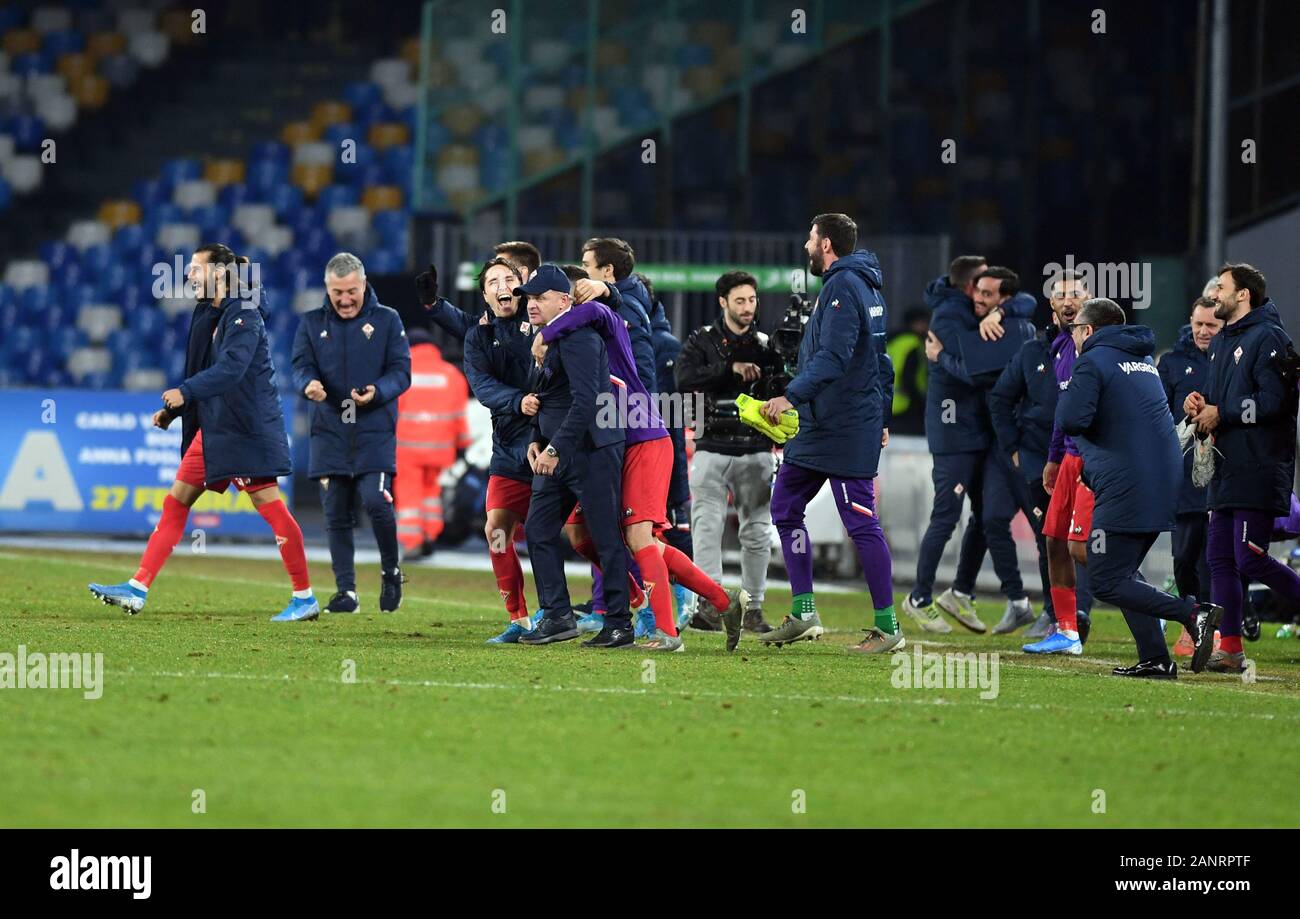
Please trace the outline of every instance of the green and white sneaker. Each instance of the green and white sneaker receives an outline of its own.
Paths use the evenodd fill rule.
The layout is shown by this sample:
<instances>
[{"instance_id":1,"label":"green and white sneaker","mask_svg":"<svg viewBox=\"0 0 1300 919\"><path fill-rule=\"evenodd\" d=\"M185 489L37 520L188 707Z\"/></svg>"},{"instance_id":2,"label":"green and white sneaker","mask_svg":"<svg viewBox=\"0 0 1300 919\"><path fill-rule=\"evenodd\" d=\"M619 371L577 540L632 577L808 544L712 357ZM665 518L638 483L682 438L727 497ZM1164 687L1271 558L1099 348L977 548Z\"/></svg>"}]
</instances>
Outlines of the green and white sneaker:
<instances>
[{"instance_id":1,"label":"green and white sneaker","mask_svg":"<svg viewBox=\"0 0 1300 919\"><path fill-rule=\"evenodd\" d=\"M817 640L825 631L818 615L814 613L810 619L800 619L788 614L780 625L771 631L759 636L759 641L765 644L778 647L798 641Z\"/></svg>"},{"instance_id":2,"label":"green and white sneaker","mask_svg":"<svg viewBox=\"0 0 1300 919\"><path fill-rule=\"evenodd\" d=\"M987 626L978 618L973 598L959 593L949 587L936 599L935 604L942 610L952 616L962 625L972 631L981 634L987 632Z\"/></svg>"},{"instance_id":3,"label":"green and white sneaker","mask_svg":"<svg viewBox=\"0 0 1300 919\"><path fill-rule=\"evenodd\" d=\"M924 606L915 605L910 594L904 600L902 607L903 611L912 617L915 622L924 630L928 632L943 634L950 633L953 629L939 614L932 601Z\"/></svg>"}]
</instances>

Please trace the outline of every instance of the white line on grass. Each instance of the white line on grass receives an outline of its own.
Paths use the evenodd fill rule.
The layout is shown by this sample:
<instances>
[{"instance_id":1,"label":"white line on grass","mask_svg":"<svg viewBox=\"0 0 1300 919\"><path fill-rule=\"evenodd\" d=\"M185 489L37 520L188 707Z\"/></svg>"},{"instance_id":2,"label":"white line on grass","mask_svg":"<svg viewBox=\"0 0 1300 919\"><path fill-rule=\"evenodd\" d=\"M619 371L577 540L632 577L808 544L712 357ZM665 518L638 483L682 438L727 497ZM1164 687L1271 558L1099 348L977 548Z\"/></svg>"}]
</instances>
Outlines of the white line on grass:
<instances>
[{"instance_id":1,"label":"white line on grass","mask_svg":"<svg viewBox=\"0 0 1300 919\"><path fill-rule=\"evenodd\" d=\"M535 692L546 691L562 693L622 695L649 698L669 696L685 699L699 697L729 700L738 698L767 702L840 702L848 704L909 704L927 706L961 705L995 711L1008 708L1031 711L1049 711L1055 709L1098 714L1113 713L1117 709L1066 705L956 699L946 697L918 698L902 695L887 697L838 694L820 695L782 693L724 692L706 690L668 690L619 687L590 687L567 685L512 684L458 681L385 679L357 679L354 684L342 684L338 678L303 676L211 672L195 673L173 672L146 672L130 669L125 671L110 671L105 675L163 679L198 679L328 683L343 685L404 686L408 687L478 691ZM1124 709L1127 714L1147 713L1192 718L1206 716L1268 720L1300 721L1300 716L1279 715L1271 713L1235 713L1211 711L1191 711L1167 708L1137 709Z\"/></svg>"}]
</instances>

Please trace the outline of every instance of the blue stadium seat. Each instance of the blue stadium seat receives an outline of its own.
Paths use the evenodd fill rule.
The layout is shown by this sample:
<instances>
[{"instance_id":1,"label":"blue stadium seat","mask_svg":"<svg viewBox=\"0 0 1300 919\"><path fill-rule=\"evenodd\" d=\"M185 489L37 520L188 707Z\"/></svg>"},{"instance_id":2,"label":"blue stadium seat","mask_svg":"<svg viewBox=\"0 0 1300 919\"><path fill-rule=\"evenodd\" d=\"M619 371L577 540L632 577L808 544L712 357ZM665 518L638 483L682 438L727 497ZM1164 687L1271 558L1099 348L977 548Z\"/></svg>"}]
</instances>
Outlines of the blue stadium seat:
<instances>
[{"instance_id":1,"label":"blue stadium seat","mask_svg":"<svg viewBox=\"0 0 1300 919\"><path fill-rule=\"evenodd\" d=\"M112 237L111 248L117 258L125 260L131 254L136 252L150 243L144 227L138 224L129 224L119 227Z\"/></svg>"},{"instance_id":2,"label":"blue stadium seat","mask_svg":"<svg viewBox=\"0 0 1300 919\"><path fill-rule=\"evenodd\" d=\"M35 328L49 333L66 326L74 326L76 321L76 312L55 302L51 302L42 313L38 313Z\"/></svg>"},{"instance_id":3,"label":"blue stadium seat","mask_svg":"<svg viewBox=\"0 0 1300 919\"><path fill-rule=\"evenodd\" d=\"M306 267L306 256L295 246L281 253L274 261L272 279L277 287L286 283L286 279L299 269ZM273 290L273 294L277 292Z\"/></svg>"},{"instance_id":4,"label":"blue stadium seat","mask_svg":"<svg viewBox=\"0 0 1300 919\"><path fill-rule=\"evenodd\" d=\"M85 345L88 341L86 335L78 329L67 326L63 326L51 333L46 339L51 351L60 362L66 361L71 352L77 348Z\"/></svg>"},{"instance_id":5,"label":"blue stadium seat","mask_svg":"<svg viewBox=\"0 0 1300 919\"><path fill-rule=\"evenodd\" d=\"M96 299L105 302L113 302L117 300L122 291L128 284L131 278L131 273L127 266L119 261L114 261L95 277Z\"/></svg>"},{"instance_id":6,"label":"blue stadium seat","mask_svg":"<svg viewBox=\"0 0 1300 919\"><path fill-rule=\"evenodd\" d=\"M21 153L39 153L42 142L47 135L43 121L36 116L25 114L14 115L10 121L7 132L13 136L16 150Z\"/></svg>"},{"instance_id":7,"label":"blue stadium seat","mask_svg":"<svg viewBox=\"0 0 1300 919\"><path fill-rule=\"evenodd\" d=\"M164 356L163 368L169 380L174 381L171 385L177 385L184 379L186 367L186 352L178 351Z\"/></svg>"},{"instance_id":8,"label":"blue stadium seat","mask_svg":"<svg viewBox=\"0 0 1300 919\"><path fill-rule=\"evenodd\" d=\"M183 312L173 317L171 321L171 329L179 335L182 339L187 341L192 316L192 312Z\"/></svg>"},{"instance_id":9,"label":"blue stadium seat","mask_svg":"<svg viewBox=\"0 0 1300 919\"><path fill-rule=\"evenodd\" d=\"M91 274L102 271L116 259L109 245L100 244L88 247L81 252L80 265Z\"/></svg>"},{"instance_id":10,"label":"blue stadium seat","mask_svg":"<svg viewBox=\"0 0 1300 919\"><path fill-rule=\"evenodd\" d=\"M0 308L12 304L18 303L18 297L17 293L13 288L6 284L0 282Z\"/></svg>"},{"instance_id":11,"label":"blue stadium seat","mask_svg":"<svg viewBox=\"0 0 1300 919\"><path fill-rule=\"evenodd\" d=\"M346 140L350 140L360 143L364 137L353 122L339 122L325 127L322 139L341 152L342 150L341 144Z\"/></svg>"},{"instance_id":12,"label":"blue stadium seat","mask_svg":"<svg viewBox=\"0 0 1300 919\"><path fill-rule=\"evenodd\" d=\"M142 210L148 211L160 203L170 202L171 190L167 183L156 179L145 179L134 182L132 186L132 196L141 206Z\"/></svg>"},{"instance_id":13,"label":"blue stadium seat","mask_svg":"<svg viewBox=\"0 0 1300 919\"><path fill-rule=\"evenodd\" d=\"M240 204L255 202L254 191L246 183L231 183L219 189L217 195L217 202L229 212L233 212Z\"/></svg>"},{"instance_id":14,"label":"blue stadium seat","mask_svg":"<svg viewBox=\"0 0 1300 919\"><path fill-rule=\"evenodd\" d=\"M389 148L382 153L381 160L386 180L392 184L407 186L412 180L414 161L414 150L412 145L402 145Z\"/></svg>"},{"instance_id":15,"label":"blue stadium seat","mask_svg":"<svg viewBox=\"0 0 1300 919\"><path fill-rule=\"evenodd\" d=\"M56 60L62 54L82 51L85 45L83 35L75 29L69 29L48 33L45 37L43 44L43 50L52 56Z\"/></svg>"},{"instance_id":16,"label":"blue stadium seat","mask_svg":"<svg viewBox=\"0 0 1300 919\"><path fill-rule=\"evenodd\" d=\"M355 187L341 184L333 184L321 189L317 199L317 208L321 213L326 214L335 207L355 205L359 202L359 192Z\"/></svg>"},{"instance_id":17,"label":"blue stadium seat","mask_svg":"<svg viewBox=\"0 0 1300 919\"><path fill-rule=\"evenodd\" d=\"M21 307L15 300L0 302L0 329L4 329L6 336L21 325L23 319ZM0 344L1 349L4 344Z\"/></svg>"},{"instance_id":18,"label":"blue stadium seat","mask_svg":"<svg viewBox=\"0 0 1300 919\"><path fill-rule=\"evenodd\" d=\"M16 75L24 77L41 74L49 73L53 70L54 56L43 50L16 55L10 63L10 71Z\"/></svg>"},{"instance_id":19,"label":"blue stadium seat","mask_svg":"<svg viewBox=\"0 0 1300 919\"><path fill-rule=\"evenodd\" d=\"M30 325L20 325L15 327L6 327L6 334L3 342L0 346L0 353L3 353L6 364L13 364L24 359L24 355L35 347L38 339L38 332Z\"/></svg>"},{"instance_id":20,"label":"blue stadium seat","mask_svg":"<svg viewBox=\"0 0 1300 919\"><path fill-rule=\"evenodd\" d=\"M113 356L115 361L120 357L136 349L136 341L135 334L130 328L119 328L109 333L105 341L105 346Z\"/></svg>"},{"instance_id":21,"label":"blue stadium seat","mask_svg":"<svg viewBox=\"0 0 1300 919\"><path fill-rule=\"evenodd\" d=\"M77 264L79 257L78 251L64 240L52 240L44 243L40 246L38 251L41 258L49 266L52 275L58 272L70 263Z\"/></svg>"},{"instance_id":22,"label":"blue stadium seat","mask_svg":"<svg viewBox=\"0 0 1300 919\"><path fill-rule=\"evenodd\" d=\"M201 235L205 238L213 238L213 231L224 226L230 220L230 211L221 204L211 204L196 207L190 210L186 218L188 222L196 223L199 227Z\"/></svg>"},{"instance_id":23,"label":"blue stadium seat","mask_svg":"<svg viewBox=\"0 0 1300 919\"><path fill-rule=\"evenodd\" d=\"M84 389L103 390L115 389L120 386L121 374L112 369L108 371L88 374L81 379L79 387Z\"/></svg>"},{"instance_id":24,"label":"blue stadium seat","mask_svg":"<svg viewBox=\"0 0 1300 919\"><path fill-rule=\"evenodd\" d=\"M0 213L7 209L12 200L12 190L10 184L0 175Z\"/></svg>"},{"instance_id":25,"label":"blue stadium seat","mask_svg":"<svg viewBox=\"0 0 1300 919\"><path fill-rule=\"evenodd\" d=\"M28 287L22 291L19 298L23 318L26 324L35 326L38 322L40 315L44 313L55 299L53 291L49 288L42 286Z\"/></svg>"},{"instance_id":26,"label":"blue stadium seat","mask_svg":"<svg viewBox=\"0 0 1300 919\"><path fill-rule=\"evenodd\" d=\"M199 179L202 175L202 163L196 158L178 158L167 161L163 166L160 175L163 181L173 187L181 182Z\"/></svg>"},{"instance_id":27,"label":"blue stadium seat","mask_svg":"<svg viewBox=\"0 0 1300 919\"><path fill-rule=\"evenodd\" d=\"M63 367L56 363L44 372L36 382L45 389L58 389L71 387L74 383L71 377Z\"/></svg>"},{"instance_id":28,"label":"blue stadium seat","mask_svg":"<svg viewBox=\"0 0 1300 919\"><path fill-rule=\"evenodd\" d=\"M146 307L132 311L127 317L129 329L139 338L151 342L161 335L167 324L167 317L159 309L151 307Z\"/></svg>"},{"instance_id":29,"label":"blue stadium seat","mask_svg":"<svg viewBox=\"0 0 1300 919\"><path fill-rule=\"evenodd\" d=\"M277 162L287 167L291 159L291 152L288 146L282 143L274 141L256 143L253 147L249 159L250 165L263 161Z\"/></svg>"},{"instance_id":30,"label":"blue stadium seat","mask_svg":"<svg viewBox=\"0 0 1300 919\"><path fill-rule=\"evenodd\" d=\"M364 105L353 108L353 120L360 128L368 130L371 124L393 120L393 114L390 108L380 100Z\"/></svg>"},{"instance_id":31,"label":"blue stadium seat","mask_svg":"<svg viewBox=\"0 0 1300 919\"><path fill-rule=\"evenodd\" d=\"M348 83L343 92L343 99L351 108L356 109L367 107L382 100L382 89L376 84L364 81Z\"/></svg>"},{"instance_id":32,"label":"blue stadium seat","mask_svg":"<svg viewBox=\"0 0 1300 919\"><path fill-rule=\"evenodd\" d=\"M296 186L287 183L274 187L266 197L265 202L271 205L280 221L287 222L287 215L295 213L303 207L303 194L301 189Z\"/></svg>"},{"instance_id":33,"label":"blue stadium seat","mask_svg":"<svg viewBox=\"0 0 1300 919\"><path fill-rule=\"evenodd\" d=\"M250 163L248 167L247 182L250 189L259 194L265 195L271 192L275 187L289 182L289 165L285 162L269 159L262 159Z\"/></svg>"},{"instance_id":34,"label":"blue stadium seat","mask_svg":"<svg viewBox=\"0 0 1300 919\"><path fill-rule=\"evenodd\" d=\"M400 273L405 267L405 253L392 249L384 248L372 251L363 260L366 266L368 275L380 276Z\"/></svg>"},{"instance_id":35,"label":"blue stadium seat","mask_svg":"<svg viewBox=\"0 0 1300 919\"><path fill-rule=\"evenodd\" d=\"M409 214L405 210L395 209L377 212L373 215L372 225L386 247L395 248L404 244L408 228Z\"/></svg>"}]
</instances>

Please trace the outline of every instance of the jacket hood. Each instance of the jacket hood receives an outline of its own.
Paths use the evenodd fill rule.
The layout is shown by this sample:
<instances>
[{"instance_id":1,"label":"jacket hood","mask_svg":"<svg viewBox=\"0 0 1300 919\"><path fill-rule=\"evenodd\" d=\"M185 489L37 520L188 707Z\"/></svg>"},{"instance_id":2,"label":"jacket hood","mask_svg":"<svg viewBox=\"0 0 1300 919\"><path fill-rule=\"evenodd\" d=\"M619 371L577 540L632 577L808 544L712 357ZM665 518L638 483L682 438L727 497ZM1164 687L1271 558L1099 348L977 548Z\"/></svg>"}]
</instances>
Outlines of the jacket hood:
<instances>
[{"instance_id":1,"label":"jacket hood","mask_svg":"<svg viewBox=\"0 0 1300 919\"><path fill-rule=\"evenodd\" d=\"M1082 350L1085 352L1095 347L1111 347L1139 357L1144 357L1153 354L1155 349L1155 340L1153 331L1149 327L1134 325L1122 325L1118 326L1106 326L1094 332L1085 343Z\"/></svg>"},{"instance_id":2,"label":"jacket hood","mask_svg":"<svg viewBox=\"0 0 1300 919\"><path fill-rule=\"evenodd\" d=\"M1238 335L1247 329L1257 324L1268 323L1281 327L1282 323L1277 308L1270 298L1265 300L1263 304L1253 309L1236 322L1226 326L1220 334L1231 335Z\"/></svg>"},{"instance_id":3,"label":"jacket hood","mask_svg":"<svg viewBox=\"0 0 1300 919\"><path fill-rule=\"evenodd\" d=\"M883 277L878 258L875 253L864 249L859 249L845 256L838 258L827 270L823 276L823 283L831 275L839 271L850 271L856 273L862 277L870 287L879 290L883 284Z\"/></svg>"},{"instance_id":4,"label":"jacket hood","mask_svg":"<svg viewBox=\"0 0 1300 919\"><path fill-rule=\"evenodd\" d=\"M358 319L373 311L379 304L378 297L373 287L368 282L366 292L361 309L353 319ZM324 298L323 307L327 313L340 321L354 321L352 320L344 320L338 315L331 302L327 293Z\"/></svg>"},{"instance_id":5,"label":"jacket hood","mask_svg":"<svg viewBox=\"0 0 1300 919\"><path fill-rule=\"evenodd\" d=\"M977 323L975 319L973 301L960 290L950 286L946 276L942 275L929 282L924 293L924 302L932 310L931 323L938 317L952 317L973 328Z\"/></svg>"},{"instance_id":6,"label":"jacket hood","mask_svg":"<svg viewBox=\"0 0 1300 919\"><path fill-rule=\"evenodd\" d=\"M1189 356L1195 356L1203 353L1197 345L1194 338L1191 326L1189 324L1183 326L1180 330L1178 339L1172 350L1173 352L1185 354Z\"/></svg>"},{"instance_id":7,"label":"jacket hood","mask_svg":"<svg viewBox=\"0 0 1300 919\"><path fill-rule=\"evenodd\" d=\"M661 301L655 301L650 315L652 331L672 331L671 323L667 320L665 309Z\"/></svg>"}]
</instances>

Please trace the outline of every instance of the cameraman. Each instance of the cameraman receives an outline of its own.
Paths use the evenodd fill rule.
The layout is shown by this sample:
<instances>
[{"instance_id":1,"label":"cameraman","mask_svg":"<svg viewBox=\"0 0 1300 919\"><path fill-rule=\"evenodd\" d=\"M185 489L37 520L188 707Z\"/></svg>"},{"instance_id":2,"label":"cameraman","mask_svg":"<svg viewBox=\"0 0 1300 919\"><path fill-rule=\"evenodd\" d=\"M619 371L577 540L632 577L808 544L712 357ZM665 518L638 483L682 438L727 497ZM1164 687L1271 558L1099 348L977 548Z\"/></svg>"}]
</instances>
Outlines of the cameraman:
<instances>
[{"instance_id":1,"label":"cameraman","mask_svg":"<svg viewBox=\"0 0 1300 919\"><path fill-rule=\"evenodd\" d=\"M751 599L742 626L755 634L772 630L763 619L761 610L771 553L771 491L774 468L773 441L740 421L733 401L739 393L751 394L783 376L784 362L763 333L756 330L757 280L744 270L723 273L715 287L722 313L720 321L700 328L690 335L676 363L676 380L679 391L703 393L705 400L705 416L698 434L690 481L693 502L691 518L696 563L711 579L722 580L722 541L729 493L737 509L742 550L742 585ZM704 603L696 617L716 630L720 625Z\"/></svg>"}]
</instances>

